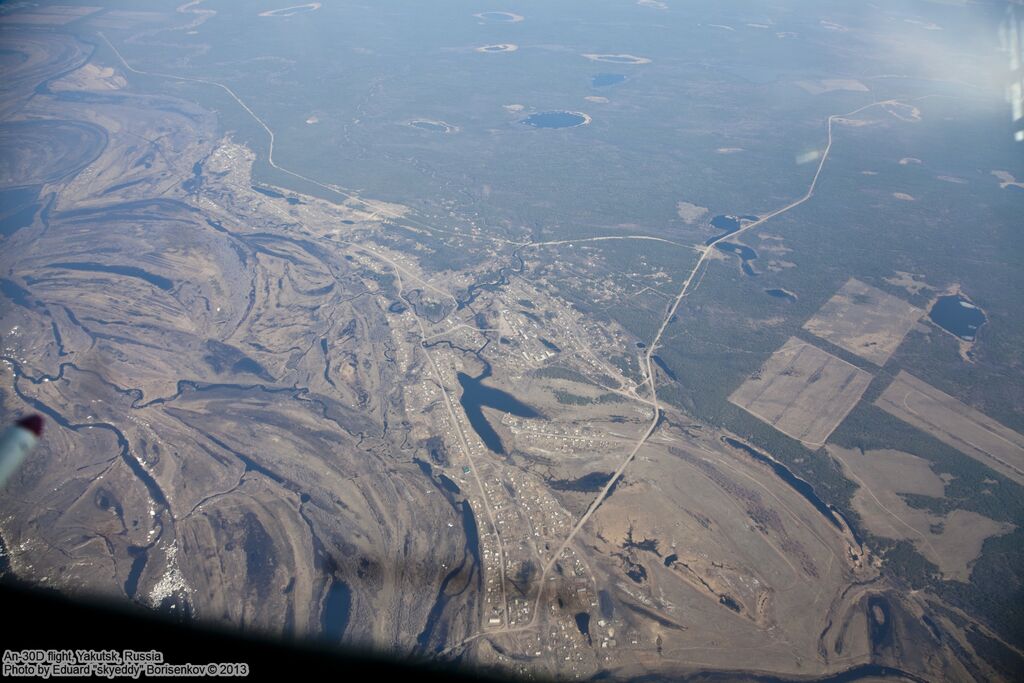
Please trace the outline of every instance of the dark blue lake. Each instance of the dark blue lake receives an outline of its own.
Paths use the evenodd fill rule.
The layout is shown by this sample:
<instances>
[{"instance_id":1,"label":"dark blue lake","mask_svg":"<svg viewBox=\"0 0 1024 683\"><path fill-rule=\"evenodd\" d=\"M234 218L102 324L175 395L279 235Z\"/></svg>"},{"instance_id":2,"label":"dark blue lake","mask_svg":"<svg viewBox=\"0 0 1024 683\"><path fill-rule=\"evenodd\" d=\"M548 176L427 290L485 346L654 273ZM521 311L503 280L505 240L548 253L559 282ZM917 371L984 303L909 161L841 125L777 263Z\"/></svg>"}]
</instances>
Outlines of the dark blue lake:
<instances>
[{"instance_id":1,"label":"dark blue lake","mask_svg":"<svg viewBox=\"0 0 1024 683\"><path fill-rule=\"evenodd\" d=\"M779 298L791 302L795 302L797 299L796 295L784 289L764 289L765 293L775 298Z\"/></svg>"},{"instance_id":2,"label":"dark blue lake","mask_svg":"<svg viewBox=\"0 0 1024 683\"><path fill-rule=\"evenodd\" d=\"M599 591L599 603L602 616L606 619L612 619L614 615L614 605L612 597L608 590L603 589Z\"/></svg>"},{"instance_id":3,"label":"dark blue lake","mask_svg":"<svg viewBox=\"0 0 1024 683\"><path fill-rule=\"evenodd\" d=\"M9 236L21 229L31 225L40 207L39 203L20 208L12 212L0 219L0 235Z\"/></svg>"},{"instance_id":4,"label":"dark blue lake","mask_svg":"<svg viewBox=\"0 0 1024 683\"><path fill-rule=\"evenodd\" d=\"M346 628L349 618L351 602L351 590L346 583L334 578L328 591L323 607L321 617L321 632L323 639L333 642L339 642Z\"/></svg>"},{"instance_id":5,"label":"dark blue lake","mask_svg":"<svg viewBox=\"0 0 1024 683\"><path fill-rule=\"evenodd\" d=\"M891 647L893 639L892 617L890 607L887 600L883 596L875 595L868 598L868 611L869 633L872 649L876 651Z\"/></svg>"},{"instance_id":6,"label":"dark blue lake","mask_svg":"<svg viewBox=\"0 0 1024 683\"><path fill-rule=\"evenodd\" d=\"M660 356L656 355L652 355L651 358L660 369L673 381L677 381L677 377L674 373L663 360Z\"/></svg>"},{"instance_id":7,"label":"dark blue lake","mask_svg":"<svg viewBox=\"0 0 1024 683\"><path fill-rule=\"evenodd\" d=\"M598 88L611 86L625 81L627 77L621 74L605 73L596 74L592 79L592 86Z\"/></svg>"},{"instance_id":8,"label":"dark blue lake","mask_svg":"<svg viewBox=\"0 0 1024 683\"><path fill-rule=\"evenodd\" d=\"M978 330L988 319L982 310L960 295L951 295L939 298L929 313L930 319L944 329L966 341L974 341Z\"/></svg>"},{"instance_id":9,"label":"dark blue lake","mask_svg":"<svg viewBox=\"0 0 1024 683\"><path fill-rule=\"evenodd\" d=\"M574 127L582 125L588 122L588 118L584 115L580 113L564 111L551 111L549 112L541 112L533 114L523 119L523 123L538 128L547 128L552 129Z\"/></svg>"},{"instance_id":10,"label":"dark blue lake","mask_svg":"<svg viewBox=\"0 0 1024 683\"><path fill-rule=\"evenodd\" d=\"M173 283L170 279L150 273L142 269L130 266L118 266L87 262L63 262L49 264L48 267L79 271L112 273L144 280L161 289L169 292L173 287Z\"/></svg>"},{"instance_id":11,"label":"dark blue lake","mask_svg":"<svg viewBox=\"0 0 1024 683\"><path fill-rule=\"evenodd\" d=\"M721 232L707 239L705 244L710 245L719 240L739 230L742 225L742 221L754 221L758 220L758 216L754 215L745 215L741 216L729 215L717 215L712 218L711 225Z\"/></svg>"},{"instance_id":12,"label":"dark blue lake","mask_svg":"<svg viewBox=\"0 0 1024 683\"><path fill-rule=\"evenodd\" d=\"M561 350L557 345L550 341L544 338L537 339L548 349L557 353Z\"/></svg>"},{"instance_id":13,"label":"dark blue lake","mask_svg":"<svg viewBox=\"0 0 1024 683\"><path fill-rule=\"evenodd\" d=\"M575 621L579 632L587 638L588 642L592 644L591 636L589 631L590 617L589 613L585 612L579 612L575 614Z\"/></svg>"},{"instance_id":14,"label":"dark blue lake","mask_svg":"<svg viewBox=\"0 0 1024 683\"><path fill-rule=\"evenodd\" d=\"M438 475L439 480L444 488L451 493L456 494L460 494L461 490L459 486L450 478L443 474Z\"/></svg>"},{"instance_id":15,"label":"dark blue lake","mask_svg":"<svg viewBox=\"0 0 1024 683\"><path fill-rule=\"evenodd\" d=\"M42 206L35 201L38 197L38 187L29 187L0 191L0 235L9 236L18 230L32 224L36 214Z\"/></svg>"},{"instance_id":16,"label":"dark blue lake","mask_svg":"<svg viewBox=\"0 0 1024 683\"><path fill-rule=\"evenodd\" d=\"M552 489L560 491L594 492L598 492L607 484L613 473L611 472L605 472L595 471L575 479L549 479L547 483Z\"/></svg>"},{"instance_id":17,"label":"dark blue lake","mask_svg":"<svg viewBox=\"0 0 1024 683\"><path fill-rule=\"evenodd\" d=\"M721 251L739 256L742 260L741 266L745 274L752 277L759 275L750 264L750 261L757 259L758 256L755 250L745 245L729 242L721 242L715 245L715 248Z\"/></svg>"},{"instance_id":18,"label":"dark blue lake","mask_svg":"<svg viewBox=\"0 0 1024 683\"><path fill-rule=\"evenodd\" d=\"M261 194L273 198L282 199L286 196L274 190L253 185L251 189Z\"/></svg>"},{"instance_id":19,"label":"dark blue lake","mask_svg":"<svg viewBox=\"0 0 1024 683\"><path fill-rule=\"evenodd\" d=\"M129 574L124 584L124 589L126 594L129 598L134 599L137 589L139 579L147 561L147 552L145 548L135 546L131 546L127 548L128 555L133 558Z\"/></svg>"},{"instance_id":20,"label":"dark blue lake","mask_svg":"<svg viewBox=\"0 0 1024 683\"><path fill-rule=\"evenodd\" d=\"M541 417L539 413L506 392L483 384L483 380L491 374L489 366L479 377L473 378L461 372L456 375L463 391L459 401L471 425L488 449L501 455L504 451L500 437L487 420L481 409L485 406L520 417L530 418Z\"/></svg>"}]
</instances>

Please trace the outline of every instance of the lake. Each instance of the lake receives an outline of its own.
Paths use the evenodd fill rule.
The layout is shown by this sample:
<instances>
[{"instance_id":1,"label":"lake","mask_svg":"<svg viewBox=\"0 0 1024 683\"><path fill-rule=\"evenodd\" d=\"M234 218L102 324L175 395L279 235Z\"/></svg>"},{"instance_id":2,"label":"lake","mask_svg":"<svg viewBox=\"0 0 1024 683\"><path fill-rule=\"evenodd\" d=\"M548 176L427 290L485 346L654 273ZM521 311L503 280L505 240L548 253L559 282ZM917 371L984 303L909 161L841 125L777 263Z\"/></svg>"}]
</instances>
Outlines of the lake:
<instances>
[{"instance_id":1,"label":"lake","mask_svg":"<svg viewBox=\"0 0 1024 683\"><path fill-rule=\"evenodd\" d=\"M719 240L739 230L742 226L742 221L757 221L759 216L753 215L747 215L739 216L722 214L714 216L711 221L711 226L723 232L707 239L705 244L709 246Z\"/></svg>"},{"instance_id":2,"label":"lake","mask_svg":"<svg viewBox=\"0 0 1024 683\"><path fill-rule=\"evenodd\" d=\"M562 111L537 112L525 118L522 122L528 125L538 128L546 128L550 129L576 127L589 123L589 116L578 112Z\"/></svg>"},{"instance_id":3,"label":"lake","mask_svg":"<svg viewBox=\"0 0 1024 683\"><path fill-rule=\"evenodd\" d=\"M39 186L26 187L0 191L0 235L9 236L18 230L31 225L41 206L38 202Z\"/></svg>"},{"instance_id":4,"label":"lake","mask_svg":"<svg viewBox=\"0 0 1024 683\"><path fill-rule=\"evenodd\" d=\"M794 302L798 299L796 295L784 289L764 289L765 293L775 298L779 298L790 302Z\"/></svg>"},{"instance_id":5,"label":"lake","mask_svg":"<svg viewBox=\"0 0 1024 683\"><path fill-rule=\"evenodd\" d=\"M321 637L325 640L332 642L340 642L349 621L351 602L351 590L346 583L337 579L333 579L324 602L321 615Z\"/></svg>"},{"instance_id":6,"label":"lake","mask_svg":"<svg viewBox=\"0 0 1024 683\"><path fill-rule=\"evenodd\" d=\"M542 415L507 392L483 384L483 380L490 376L491 370L489 365L480 376L473 378L464 373L458 373L457 378L463 390L459 400L471 426L490 451L500 454L504 453L503 445L499 436L482 412L484 406L505 412L519 417L532 418Z\"/></svg>"},{"instance_id":7,"label":"lake","mask_svg":"<svg viewBox=\"0 0 1024 683\"><path fill-rule=\"evenodd\" d=\"M744 273L749 276L753 277L758 275L749 262L758 258L757 252L748 246L736 243L726 242L720 242L715 245L715 248L723 252L730 253L739 256L742 260L741 266Z\"/></svg>"},{"instance_id":8,"label":"lake","mask_svg":"<svg viewBox=\"0 0 1024 683\"><path fill-rule=\"evenodd\" d=\"M452 131L453 127L446 123L439 121L435 121L420 119L409 122L409 125L416 128L432 132L448 133Z\"/></svg>"},{"instance_id":9,"label":"lake","mask_svg":"<svg viewBox=\"0 0 1024 683\"><path fill-rule=\"evenodd\" d=\"M651 358L658 367L673 381L677 381L677 377L674 373L663 360L657 355L652 355Z\"/></svg>"},{"instance_id":10,"label":"lake","mask_svg":"<svg viewBox=\"0 0 1024 683\"><path fill-rule=\"evenodd\" d=\"M150 273L142 269L131 266L122 266L110 265L88 262L62 262L48 264L48 268L57 268L76 271L110 273L141 279L165 291L173 289L173 283L170 279Z\"/></svg>"},{"instance_id":11,"label":"lake","mask_svg":"<svg viewBox=\"0 0 1024 683\"><path fill-rule=\"evenodd\" d=\"M987 321L987 317L982 310L961 295L959 294L940 297L933 306L929 313L930 319L944 329L966 341L974 341L980 327Z\"/></svg>"}]
</instances>

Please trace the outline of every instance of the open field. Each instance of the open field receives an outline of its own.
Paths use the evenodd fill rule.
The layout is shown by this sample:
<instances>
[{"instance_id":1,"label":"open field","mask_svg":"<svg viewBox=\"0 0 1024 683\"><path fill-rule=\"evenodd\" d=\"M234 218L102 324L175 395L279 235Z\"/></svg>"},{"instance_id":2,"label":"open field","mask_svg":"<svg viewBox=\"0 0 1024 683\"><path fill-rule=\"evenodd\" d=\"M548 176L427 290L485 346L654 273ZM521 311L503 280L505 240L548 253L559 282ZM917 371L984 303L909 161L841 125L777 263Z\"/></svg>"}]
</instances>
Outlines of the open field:
<instances>
[{"instance_id":1,"label":"open field","mask_svg":"<svg viewBox=\"0 0 1024 683\"><path fill-rule=\"evenodd\" d=\"M898 540L910 540L921 554L938 566L944 578L965 582L969 580L973 562L979 557L986 538L1007 533L1013 529L1013 525L996 521L972 511L956 509L944 515L921 508L910 506L904 496L908 494L942 499L946 494L946 480L932 470L928 460L897 450L874 450L862 451L829 445L829 453L843 464L845 473L859 485L852 504L872 534Z\"/></svg>"},{"instance_id":2,"label":"open field","mask_svg":"<svg viewBox=\"0 0 1024 683\"><path fill-rule=\"evenodd\" d=\"M794 338L790 339L771 356L762 368L752 375L729 397L729 401L786 434L809 445L821 445L855 405L872 379L869 374L832 355Z\"/></svg>"},{"instance_id":3,"label":"open field","mask_svg":"<svg viewBox=\"0 0 1024 683\"><path fill-rule=\"evenodd\" d=\"M939 439L1020 484L1024 484L1024 436L1006 427L948 395L914 377L902 370L895 380L874 403L882 409Z\"/></svg>"},{"instance_id":4,"label":"open field","mask_svg":"<svg viewBox=\"0 0 1024 683\"><path fill-rule=\"evenodd\" d=\"M742 451L729 449L711 432L697 439L671 428L664 433L664 443L653 441L643 447L635 468L596 513L586 548L604 551L587 553L587 560L622 575L613 592L617 609L627 616L617 633L635 631L640 642L660 642L664 659L704 664L732 657L743 669L777 667L794 651L805 660L808 674L819 675L830 667L843 668L870 650L866 642L835 646L842 624L864 589L849 584L872 576L873 568L850 562L850 538L841 534L799 494L762 465L758 465ZM646 611L659 615L660 622L641 618ZM643 660L639 651L622 661ZM726 638L735 645L721 647ZM825 651L828 665L819 659Z\"/></svg>"},{"instance_id":5,"label":"open field","mask_svg":"<svg viewBox=\"0 0 1024 683\"><path fill-rule=\"evenodd\" d=\"M803 326L807 331L875 364L883 366L899 345L906 334L924 312L920 309L894 296L885 293L858 280L852 278Z\"/></svg>"}]
</instances>

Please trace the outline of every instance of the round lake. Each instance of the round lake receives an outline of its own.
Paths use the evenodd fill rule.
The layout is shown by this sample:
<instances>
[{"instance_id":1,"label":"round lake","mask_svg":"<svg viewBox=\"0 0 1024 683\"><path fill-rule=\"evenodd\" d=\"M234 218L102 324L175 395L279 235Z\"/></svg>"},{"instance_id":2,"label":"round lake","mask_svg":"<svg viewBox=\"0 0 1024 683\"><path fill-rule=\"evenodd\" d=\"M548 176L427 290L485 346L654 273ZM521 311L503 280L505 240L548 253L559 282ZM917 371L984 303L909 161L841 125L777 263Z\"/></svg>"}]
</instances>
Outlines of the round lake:
<instances>
[{"instance_id":1,"label":"round lake","mask_svg":"<svg viewBox=\"0 0 1024 683\"><path fill-rule=\"evenodd\" d=\"M487 11L475 14L473 16L485 22L500 23L517 23L523 21L524 17L515 13L504 11Z\"/></svg>"},{"instance_id":2,"label":"round lake","mask_svg":"<svg viewBox=\"0 0 1024 683\"><path fill-rule=\"evenodd\" d=\"M591 119L588 115L579 112L561 111L538 112L525 118L522 122L528 125L539 128L567 128L581 126L589 123Z\"/></svg>"},{"instance_id":3,"label":"round lake","mask_svg":"<svg viewBox=\"0 0 1024 683\"><path fill-rule=\"evenodd\" d=\"M418 119L409 122L408 125L425 131L441 133L450 133L456 131L455 127L442 121L438 121L422 119Z\"/></svg>"},{"instance_id":4,"label":"round lake","mask_svg":"<svg viewBox=\"0 0 1024 683\"><path fill-rule=\"evenodd\" d=\"M966 341L974 341L978 330L988 319L982 310L960 295L950 295L939 298L929 312L930 319L944 329Z\"/></svg>"},{"instance_id":5,"label":"round lake","mask_svg":"<svg viewBox=\"0 0 1024 683\"><path fill-rule=\"evenodd\" d=\"M494 44L492 45L487 45L476 48L477 52L489 53L512 52L518 50L518 46L514 44Z\"/></svg>"}]
</instances>

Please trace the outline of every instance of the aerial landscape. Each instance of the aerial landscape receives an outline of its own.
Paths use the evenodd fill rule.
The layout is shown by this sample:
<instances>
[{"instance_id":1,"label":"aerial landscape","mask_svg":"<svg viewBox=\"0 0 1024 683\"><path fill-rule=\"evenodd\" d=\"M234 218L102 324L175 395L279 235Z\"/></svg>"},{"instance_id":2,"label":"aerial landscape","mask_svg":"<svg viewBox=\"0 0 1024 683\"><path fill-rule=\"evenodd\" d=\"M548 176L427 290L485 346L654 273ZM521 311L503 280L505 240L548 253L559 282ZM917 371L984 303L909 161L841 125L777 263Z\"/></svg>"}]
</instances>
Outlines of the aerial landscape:
<instances>
[{"instance_id":1,"label":"aerial landscape","mask_svg":"<svg viewBox=\"0 0 1024 683\"><path fill-rule=\"evenodd\" d=\"M174 619L534 680L851 681L1021 680L1024 664L1024 7L1017 1L897 0L893 2L612 0L553 3L316 3L64 1L0 3L0 417L5 425L33 412L47 419L45 438L0 493L0 575L68 594L138 604Z\"/></svg>"}]
</instances>

